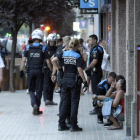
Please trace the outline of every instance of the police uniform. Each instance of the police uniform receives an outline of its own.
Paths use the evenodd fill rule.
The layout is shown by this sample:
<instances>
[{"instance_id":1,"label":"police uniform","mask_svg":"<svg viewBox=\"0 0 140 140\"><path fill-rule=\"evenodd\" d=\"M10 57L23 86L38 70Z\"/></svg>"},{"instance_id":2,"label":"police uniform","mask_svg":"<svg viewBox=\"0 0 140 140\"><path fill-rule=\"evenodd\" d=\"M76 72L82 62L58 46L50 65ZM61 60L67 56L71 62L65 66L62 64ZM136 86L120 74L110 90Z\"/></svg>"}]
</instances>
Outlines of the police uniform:
<instances>
[{"instance_id":1,"label":"police uniform","mask_svg":"<svg viewBox=\"0 0 140 140\"><path fill-rule=\"evenodd\" d=\"M63 101L62 94L61 94L62 80L60 76L60 74L58 71L57 78L57 83L60 88L60 98L59 111L59 115L60 113L61 108ZM64 46L60 47L58 47L58 49L56 51L55 57L59 58L59 56L63 55L63 49L66 47ZM64 66L63 59L60 59L58 62L60 67L62 68Z\"/></svg>"},{"instance_id":2,"label":"police uniform","mask_svg":"<svg viewBox=\"0 0 140 140\"><path fill-rule=\"evenodd\" d=\"M63 97L61 93L62 82L63 78L62 80L59 74L59 73L58 71L57 80L58 84L60 88L60 98L59 111L60 112L62 105L63 101ZM63 55L63 49L66 47L64 46L62 47L57 49L55 57L56 56L58 59L59 57L59 56ZM68 108L69 112L68 110L67 120L67 123L70 124L70 117L71 109L71 105L69 105L69 110ZM64 62L63 59L60 59L58 62L60 67L62 68L64 66ZM78 86L80 86L79 90L79 94L81 90L81 85ZM76 51L76 52L81 55L79 50Z\"/></svg>"},{"instance_id":3,"label":"police uniform","mask_svg":"<svg viewBox=\"0 0 140 140\"><path fill-rule=\"evenodd\" d=\"M70 115L71 125L73 127L77 127L77 119L78 109L80 97L80 91L79 93L80 85L79 87L77 80L76 82L76 77L78 72L77 71L77 67L82 67L82 59L81 55L72 50L68 50L63 52L63 55L58 56L58 58L60 61L63 57L65 72L63 78L62 86L61 91L61 93L63 97L63 101L60 113L59 124L59 126L65 127L65 121L69 112L69 108L71 104L71 117Z\"/></svg>"},{"instance_id":4,"label":"police uniform","mask_svg":"<svg viewBox=\"0 0 140 140\"><path fill-rule=\"evenodd\" d=\"M101 67L103 58L103 53L104 55L103 48L101 46L97 45L96 45L91 49L90 56L90 64L94 59L98 59L98 60L97 64L93 67L91 71L91 75L92 89L94 94L98 93L97 92L97 87L102 78L102 71Z\"/></svg>"},{"instance_id":5,"label":"police uniform","mask_svg":"<svg viewBox=\"0 0 140 140\"><path fill-rule=\"evenodd\" d=\"M109 84L107 79L106 79L102 81L98 84L97 89L97 94L95 95L101 95L105 96L107 92L110 88L111 85ZM98 118L98 122L99 121L103 122L103 118L101 109L103 108L99 108L98 111L98 116L97 114Z\"/></svg>"},{"instance_id":6,"label":"police uniform","mask_svg":"<svg viewBox=\"0 0 140 140\"><path fill-rule=\"evenodd\" d=\"M102 71L101 67L103 58L103 53L104 55L103 48L101 46L97 45L96 45L91 49L90 54L90 63L95 59L99 60L98 61L96 65L91 69L91 81L93 94L97 94L97 87L102 78ZM98 107L95 100L93 100L93 106L95 107L93 111L90 111L90 115L95 114L97 114L97 111Z\"/></svg>"},{"instance_id":7,"label":"police uniform","mask_svg":"<svg viewBox=\"0 0 140 140\"><path fill-rule=\"evenodd\" d=\"M57 47L55 46L52 47L48 45L46 48L47 53L46 57L44 61L45 72L44 74L43 89L43 93L44 101L48 101L50 105L50 101L52 105L53 103L54 105L53 98L53 94L55 86L55 84L56 83L52 82L51 77L51 72L48 66L47 67L46 59L49 59L56 53ZM56 102L55 105L57 105Z\"/></svg>"},{"instance_id":8,"label":"police uniform","mask_svg":"<svg viewBox=\"0 0 140 140\"><path fill-rule=\"evenodd\" d=\"M39 110L39 108L41 103L42 91L42 81L43 79L42 70L45 54L46 53L45 50L45 46L43 46L39 43L33 43L32 45L28 45L25 50L24 55L24 57L27 57L27 63L28 79L28 86L31 100L31 104L34 108L34 105L37 105ZM35 93L36 91L36 95Z\"/></svg>"},{"instance_id":9,"label":"police uniform","mask_svg":"<svg viewBox=\"0 0 140 140\"><path fill-rule=\"evenodd\" d=\"M8 56L8 53L6 48L1 45L0 53L3 61L4 65L6 65L5 56Z\"/></svg>"}]
</instances>

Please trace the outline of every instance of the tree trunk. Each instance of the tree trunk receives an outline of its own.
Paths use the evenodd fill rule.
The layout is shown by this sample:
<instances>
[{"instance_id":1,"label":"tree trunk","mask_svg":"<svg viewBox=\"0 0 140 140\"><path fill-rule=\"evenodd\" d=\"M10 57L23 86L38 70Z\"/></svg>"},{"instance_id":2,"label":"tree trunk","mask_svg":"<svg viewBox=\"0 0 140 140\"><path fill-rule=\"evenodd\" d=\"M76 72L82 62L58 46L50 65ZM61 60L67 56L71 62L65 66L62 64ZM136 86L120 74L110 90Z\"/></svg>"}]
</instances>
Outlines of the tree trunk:
<instances>
[{"instance_id":1,"label":"tree trunk","mask_svg":"<svg viewBox=\"0 0 140 140\"><path fill-rule=\"evenodd\" d=\"M15 59L16 48L17 38L17 30L13 31L12 29L11 33L12 31L12 36L13 40L12 45L11 57L10 66L10 84L9 82L10 86L10 89L8 89L12 92L15 92L14 81L14 73Z\"/></svg>"},{"instance_id":2,"label":"tree trunk","mask_svg":"<svg viewBox=\"0 0 140 140\"><path fill-rule=\"evenodd\" d=\"M32 30L32 21L30 21L29 26L29 35L31 38Z\"/></svg>"}]
</instances>

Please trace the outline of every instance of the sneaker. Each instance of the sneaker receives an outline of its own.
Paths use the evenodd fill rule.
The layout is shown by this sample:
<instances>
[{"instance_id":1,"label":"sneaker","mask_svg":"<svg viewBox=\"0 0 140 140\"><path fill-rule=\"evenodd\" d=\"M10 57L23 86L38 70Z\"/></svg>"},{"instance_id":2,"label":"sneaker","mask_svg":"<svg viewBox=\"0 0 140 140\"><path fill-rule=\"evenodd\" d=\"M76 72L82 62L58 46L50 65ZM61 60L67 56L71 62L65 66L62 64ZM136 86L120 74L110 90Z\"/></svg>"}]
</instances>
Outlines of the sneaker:
<instances>
[{"instance_id":1,"label":"sneaker","mask_svg":"<svg viewBox=\"0 0 140 140\"><path fill-rule=\"evenodd\" d=\"M83 129L77 126L75 127L71 127L70 130L71 132L82 131Z\"/></svg>"},{"instance_id":2,"label":"sneaker","mask_svg":"<svg viewBox=\"0 0 140 140\"><path fill-rule=\"evenodd\" d=\"M103 119L102 118L98 118L98 122L99 124L103 124Z\"/></svg>"},{"instance_id":3,"label":"sneaker","mask_svg":"<svg viewBox=\"0 0 140 140\"><path fill-rule=\"evenodd\" d=\"M91 110L89 114L92 115L93 115L98 113L97 109L93 109L92 112Z\"/></svg>"},{"instance_id":4,"label":"sneaker","mask_svg":"<svg viewBox=\"0 0 140 140\"><path fill-rule=\"evenodd\" d=\"M105 123L103 127L105 127L105 128L110 126L114 123L112 122L107 122L109 123Z\"/></svg>"}]
</instances>

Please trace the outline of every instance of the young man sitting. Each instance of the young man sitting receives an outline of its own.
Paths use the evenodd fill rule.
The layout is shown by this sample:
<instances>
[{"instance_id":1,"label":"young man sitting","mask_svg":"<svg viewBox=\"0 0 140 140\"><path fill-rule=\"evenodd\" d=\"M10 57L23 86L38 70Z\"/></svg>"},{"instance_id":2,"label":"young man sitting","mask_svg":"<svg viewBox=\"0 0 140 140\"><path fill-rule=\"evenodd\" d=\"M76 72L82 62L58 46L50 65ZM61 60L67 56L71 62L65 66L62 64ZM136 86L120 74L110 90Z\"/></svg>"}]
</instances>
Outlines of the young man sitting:
<instances>
[{"instance_id":1,"label":"young man sitting","mask_svg":"<svg viewBox=\"0 0 140 140\"><path fill-rule=\"evenodd\" d=\"M112 82L115 82L116 74L115 72L110 72L107 78L107 79L104 80L99 83L97 89L97 94L95 95L101 95L105 96L108 90L110 89ZM101 107L97 109L97 113L98 111L97 115L98 119L98 123L103 123L103 118L101 110L102 108Z\"/></svg>"}]
</instances>

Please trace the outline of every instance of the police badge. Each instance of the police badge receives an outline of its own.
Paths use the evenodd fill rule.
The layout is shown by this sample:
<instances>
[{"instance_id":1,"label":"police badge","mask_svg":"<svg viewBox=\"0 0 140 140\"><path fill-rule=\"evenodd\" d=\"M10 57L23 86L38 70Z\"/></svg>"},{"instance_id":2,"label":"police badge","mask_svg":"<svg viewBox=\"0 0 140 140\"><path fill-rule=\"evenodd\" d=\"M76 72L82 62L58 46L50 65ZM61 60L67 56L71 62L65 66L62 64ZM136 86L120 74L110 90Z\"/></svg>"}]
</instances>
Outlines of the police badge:
<instances>
[{"instance_id":1,"label":"police badge","mask_svg":"<svg viewBox=\"0 0 140 140\"><path fill-rule=\"evenodd\" d=\"M47 53L50 55L50 52Z\"/></svg>"}]
</instances>

